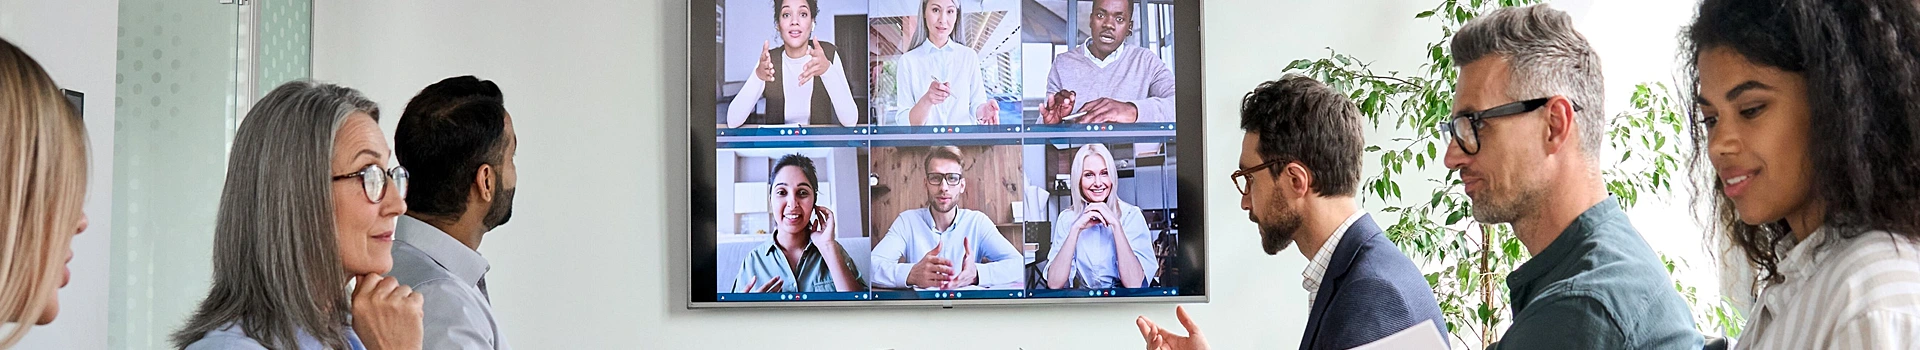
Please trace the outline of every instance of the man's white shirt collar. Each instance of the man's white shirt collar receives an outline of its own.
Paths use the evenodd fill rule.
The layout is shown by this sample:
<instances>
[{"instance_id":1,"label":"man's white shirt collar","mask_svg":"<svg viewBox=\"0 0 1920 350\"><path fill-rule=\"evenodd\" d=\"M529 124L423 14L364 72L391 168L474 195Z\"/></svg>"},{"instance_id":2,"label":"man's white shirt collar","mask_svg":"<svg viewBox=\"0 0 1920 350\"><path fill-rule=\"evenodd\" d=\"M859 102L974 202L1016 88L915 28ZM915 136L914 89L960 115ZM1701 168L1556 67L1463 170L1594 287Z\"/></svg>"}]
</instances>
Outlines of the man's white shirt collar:
<instances>
[{"instance_id":1,"label":"man's white shirt collar","mask_svg":"<svg viewBox=\"0 0 1920 350\"><path fill-rule=\"evenodd\" d=\"M1117 46L1115 50L1107 55L1105 59L1095 57L1091 52L1090 44L1093 39L1090 39L1082 44L1082 53L1099 68L1104 69L1119 58L1126 49L1126 45L1123 43Z\"/></svg>"}]
</instances>

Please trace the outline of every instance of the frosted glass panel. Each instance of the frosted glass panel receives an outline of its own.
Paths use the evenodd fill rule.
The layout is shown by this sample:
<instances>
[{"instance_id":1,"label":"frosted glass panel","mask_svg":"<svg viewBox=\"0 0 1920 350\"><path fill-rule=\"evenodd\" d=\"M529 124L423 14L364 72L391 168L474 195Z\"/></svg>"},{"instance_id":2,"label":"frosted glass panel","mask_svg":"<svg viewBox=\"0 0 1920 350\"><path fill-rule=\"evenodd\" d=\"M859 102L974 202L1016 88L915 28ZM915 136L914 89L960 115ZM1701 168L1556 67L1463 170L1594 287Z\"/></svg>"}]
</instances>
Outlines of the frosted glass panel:
<instances>
[{"instance_id":1,"label":"frosted glass panel","mask_svg":"<svg viewBox=\"0 0 1920 350\"><path fill-rule=\"evenodd\" d=\"M240 111L235 110L243 99L255 98L281 83L309 76L311 1L253 1L257 9L215 1L121 0L119 12L116 100L114 207L109 305L109 347L117 349L173 348L166 338L188 318L210 286L212 238L220 191L224 181L227 151ZM240 90L250 78L258 92Z\"/></svg>"},{"instance_id":2,"label":"frosted glass panel","mask_svg":"<svg viewBox=\"0 0 1920 350\"><path fill-rule=\"evenodd\" d=\"M258 19L259 33L258 92L253 96L261 96L286 82L310 77L311 30L312 24L312 0L276 0L255 2L260 7Z\"/></svg>"}]
</instances>

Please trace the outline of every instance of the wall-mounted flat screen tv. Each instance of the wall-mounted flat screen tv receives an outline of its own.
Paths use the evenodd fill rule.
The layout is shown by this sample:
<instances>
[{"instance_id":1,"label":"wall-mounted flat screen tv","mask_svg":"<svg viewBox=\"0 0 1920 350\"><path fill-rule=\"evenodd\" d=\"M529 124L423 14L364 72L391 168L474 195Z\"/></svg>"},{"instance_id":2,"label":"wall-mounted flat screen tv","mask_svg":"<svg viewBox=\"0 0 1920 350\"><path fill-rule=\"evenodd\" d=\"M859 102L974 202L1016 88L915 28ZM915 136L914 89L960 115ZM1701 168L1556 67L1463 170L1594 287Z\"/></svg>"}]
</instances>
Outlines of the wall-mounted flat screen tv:
<instances>
[{"instance_id":1,"label":"wall-mounted flat screen tv","mask_svg":"<svg viewBox=\"0 0 1920 350\"><path fill-rule=\"evenodd\" d=\"M689 57L691 180L689 307L777 307L1205 301L1207 297L1199 1L1152 0L695 0L691 4Z\"/></svg>"}]
</instances>

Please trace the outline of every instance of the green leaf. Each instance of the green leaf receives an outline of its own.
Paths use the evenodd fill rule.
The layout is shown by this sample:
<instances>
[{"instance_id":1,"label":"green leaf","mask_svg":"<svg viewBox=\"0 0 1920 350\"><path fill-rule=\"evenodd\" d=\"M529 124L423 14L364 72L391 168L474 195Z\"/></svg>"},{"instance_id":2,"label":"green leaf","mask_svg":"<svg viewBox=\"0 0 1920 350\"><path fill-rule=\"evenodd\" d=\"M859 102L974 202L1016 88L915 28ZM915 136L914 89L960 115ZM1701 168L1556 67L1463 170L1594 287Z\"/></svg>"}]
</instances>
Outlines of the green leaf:
<instances>
[{"instance_id":1,"label":"green leaf","mask_svg":"<svg viewBox=\"0 0 1920 350\"><path fill-rule=\"evenodd\" d=\"M1304 69L1310 67L1314 61L1306 59L1296 59L1289 63L1284 70L1288 71Z\"/></svg>"},{"instance_id":2,"label":"green leaf","mask_svg":"<svg viewBox=\"0 0 1920 350\"><path fill-rule=\"evenodd\" d=\"M1430 10L1429 11L1425 11L1418 14L1415 18L1418 19L1432 17L1435 13L1434 11Z\"/></svg>"},{"instance_id":3,"label":"green leaf","mask_svg":"<svg viewBox=\"0 0 1920 350\"><path fill-rule=\"evenodd\" d=\"M1465 211L1454 211L1450 213L1445 222L1445 225L1454 225L1458 223L1465 215Z\"/></svg>"}]
</instances>

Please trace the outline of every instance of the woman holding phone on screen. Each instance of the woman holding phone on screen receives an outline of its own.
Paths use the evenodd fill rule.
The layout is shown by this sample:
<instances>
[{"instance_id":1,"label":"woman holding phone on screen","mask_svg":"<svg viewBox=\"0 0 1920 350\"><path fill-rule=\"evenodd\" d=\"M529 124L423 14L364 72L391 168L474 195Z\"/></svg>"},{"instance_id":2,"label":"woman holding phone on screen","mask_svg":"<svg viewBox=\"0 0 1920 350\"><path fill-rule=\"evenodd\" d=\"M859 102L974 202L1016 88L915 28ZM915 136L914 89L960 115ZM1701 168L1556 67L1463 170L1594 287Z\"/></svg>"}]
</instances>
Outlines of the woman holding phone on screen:
<instances>
[{"instance_id":1,"label":"woman holding phone on screen","mask_svg":"<svg viewBox=\"0 0 1920 350\"><path fill-rule=\"evenodd\" d=\"M817 0L774 0L776 30L781 40L781 47L770 48L764 43L753 73L730 103L727 112L727 127L739 127L745 124L768 125L834 125L851 126L858 123L858 108L853 99L844 69L837 55L837 47L830 42L813 40L813 31L818 10ZM765 98L765 114L753 115L755 104Z\"/></svg>"},{"instance_id":2,"label":"woman holding phone on screen","mask_svg":"<svg viewBox=\"0 0 1920 350\"><path fill-rule=\"evenodd\" d=\"M999 109L997 103L985 92L979 66L979 54L962 42L957 29L962 12L956 0L922 0L917 16L911 49L896 59L895 90L895 116L882 124L899 125L995 125Z\"/></svg>"},{"instance_id":3,"label":"woman holding phone on screen","mask_svg":"<svg viewBox=\"0 0 1920 350\"><path fill-rule=\"evenodd\" d=\"M1051 248L1046 269L1047 289L1073 288L1078 289L1133 288L1145 287L1158 268L1152 238L1140 208L1123 202L1117 194L1115 161L1107 147L1101 144L1088 144L1080 148L1073 159L1070 186L1073 199L1073 207L1059 214L1052 224Z\"/></svg>"},{"instance_id":4,"label":"woman holding phone on screen","mask_svg":"<svg viewBox=\"0 0 1920 350\"><path fill-rule=\"evenodd\" d=\"M773 216L774 238L750 250L735 278L731 293L809 292L850 292L867 290L867 284L861 277L854 261L836 240L837 227L833 211L816 203L819 188L814 164L811 159L799 154L790 154L779 159L769 175L768 211Z\"/></svg>"}]
</instances>

